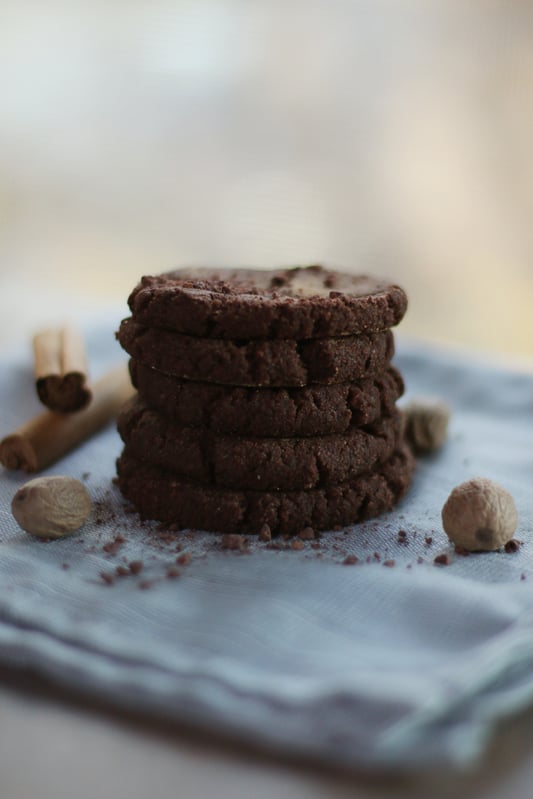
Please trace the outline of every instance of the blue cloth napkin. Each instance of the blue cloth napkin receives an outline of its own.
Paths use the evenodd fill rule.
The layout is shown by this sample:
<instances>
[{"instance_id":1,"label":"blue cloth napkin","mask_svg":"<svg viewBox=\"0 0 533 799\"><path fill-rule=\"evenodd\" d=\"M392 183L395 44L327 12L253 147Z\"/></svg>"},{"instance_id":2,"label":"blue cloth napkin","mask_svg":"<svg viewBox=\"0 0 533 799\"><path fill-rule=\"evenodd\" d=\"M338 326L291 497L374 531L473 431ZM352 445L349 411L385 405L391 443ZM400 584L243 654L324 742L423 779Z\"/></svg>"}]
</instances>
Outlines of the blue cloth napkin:
<instances>
[{"instance_id":1,"label":"blue cloth napkin","mask_svg":"<svg viewBox=\"0 0 533 799\"><path fill-rule=\"evenodd\" d=\"M156 524L140 524L137 515L128 512L112 480L121 443L112 426L49 469L47 474L68 474L85 481L95 506L89 522L73 537L45 544L20 531L10 512L11 497L28 476L4 471L0 473L0 662L28 666L81 693L148 714L182 721L273 750L346 766L409 768L470 764L483 752L495 724L533 701L533 376L399 339L396 363L406 377L407 395L432 394L446 399L453 408L449 439L441 453L419 461L411 492L396 510L375 520L305 542L302 550L276 549L251 538L245 553L221 548L221 536L204 533L161 534ZM458 556L450 547L439 520L442 506L453 486L476 474L495 479L513 493L519 513L519 552ZM41 410L35 398L29 351L18 351L1 358L0 436ZM124 357L112 338L120 315L86 330L94 377ZM118 577L133 561L142 561L142 571ZM435 556L449 554L449 566L434 565ZM347 554L358 555L356 565L343 564Z\"/></svg>"}]
</instances>

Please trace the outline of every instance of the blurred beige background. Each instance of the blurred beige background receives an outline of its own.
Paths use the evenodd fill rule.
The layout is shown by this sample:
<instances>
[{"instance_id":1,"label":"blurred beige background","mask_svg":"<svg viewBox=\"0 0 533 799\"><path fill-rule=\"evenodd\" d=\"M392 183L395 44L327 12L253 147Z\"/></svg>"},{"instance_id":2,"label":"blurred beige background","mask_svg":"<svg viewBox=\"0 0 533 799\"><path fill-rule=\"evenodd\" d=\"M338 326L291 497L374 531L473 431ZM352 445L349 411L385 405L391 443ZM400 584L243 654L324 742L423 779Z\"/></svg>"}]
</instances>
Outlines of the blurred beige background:
<instances>
[{"instance_id":1,"label":"blurred beige background","mask_svg":"<svg viewBox=\"0 0 533 799\"><path fill-rule=\"evenodd\" d=\"M5 344L63 310L73 313L122 303L141 274L158 272L183 263L275 265L322 261L354 271L369 271L390 277L405 286L412 302L402 332L503 353L533 356L533 2L510 0L155 0L0 0L0 343Z\"/></svg>"}]
</instances>

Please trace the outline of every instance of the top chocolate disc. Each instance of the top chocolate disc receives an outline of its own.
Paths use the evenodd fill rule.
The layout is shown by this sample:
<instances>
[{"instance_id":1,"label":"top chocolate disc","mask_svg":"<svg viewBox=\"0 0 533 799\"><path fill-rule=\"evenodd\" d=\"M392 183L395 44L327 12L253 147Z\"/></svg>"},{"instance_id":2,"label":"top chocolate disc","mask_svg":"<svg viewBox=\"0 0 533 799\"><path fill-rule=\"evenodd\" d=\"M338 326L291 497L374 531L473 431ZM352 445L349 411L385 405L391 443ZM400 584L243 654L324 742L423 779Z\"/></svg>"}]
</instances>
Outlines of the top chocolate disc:
<instances>
[{"instance_id":1,"label":"top chocolate disc","mask_svg":"<svg viewBox=\"0 0 533 799\"><path fill-rule=\"evenodd\" d=\"M128 301L135 322L151 327L161 327L192 335L216 338L317 338L379 332L397 324L405 314L407 303L406 293L399 286L380 281L366 275L354 275L328 270L319 265L275 270L189 268L172 271L156 276L145 276L132 292Z\"/></svg>"}]
</instances>

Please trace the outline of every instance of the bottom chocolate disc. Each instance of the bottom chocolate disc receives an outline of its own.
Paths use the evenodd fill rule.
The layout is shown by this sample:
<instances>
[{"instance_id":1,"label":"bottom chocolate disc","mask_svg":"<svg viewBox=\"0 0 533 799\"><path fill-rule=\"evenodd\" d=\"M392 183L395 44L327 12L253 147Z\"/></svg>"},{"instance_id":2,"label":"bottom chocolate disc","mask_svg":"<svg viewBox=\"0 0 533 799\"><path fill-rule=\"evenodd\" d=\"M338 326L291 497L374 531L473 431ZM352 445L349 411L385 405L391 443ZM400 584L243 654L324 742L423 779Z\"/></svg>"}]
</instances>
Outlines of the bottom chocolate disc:
<instances>
[{"instance_id":1,"label":"bottom chocolate disc","mask_svg":"<svg viewBox=\"0 0 533 799\"><path fill-rule=\"evenodd\" d=\"M256 533L267 523L274 534L295 534L308 525L317 530L325 530L366 520L392 509L409 488L414 467L414 459L407 445L401 445L389 460L374 470L347 482L303 491L239 491L204 486L182 479L170 472L153 467L124 454L117 461L118 485L124 497L132 503L143 519L153 519L180 529L191 528L223 533Z\"/></svg>"}]
</instances>

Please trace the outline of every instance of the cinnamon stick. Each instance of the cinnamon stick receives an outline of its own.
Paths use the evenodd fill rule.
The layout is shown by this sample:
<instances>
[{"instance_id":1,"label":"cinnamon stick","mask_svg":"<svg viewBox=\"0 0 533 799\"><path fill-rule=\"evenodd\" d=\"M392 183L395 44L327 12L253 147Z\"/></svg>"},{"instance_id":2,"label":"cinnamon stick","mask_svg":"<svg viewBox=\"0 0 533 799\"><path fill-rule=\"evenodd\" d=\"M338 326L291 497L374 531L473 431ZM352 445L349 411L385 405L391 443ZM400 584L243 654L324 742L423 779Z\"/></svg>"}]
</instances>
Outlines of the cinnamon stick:
<instances>
[{"instance_id":1,"label":"cinnamon stick","mask_svg":"<svg viewBox=\"0 0 533 799\"><path fill-rule=\"evenodd\" d=\"M91 392L87 385L87 359L84 343L79 332L75 327L68 325L63 327L45 330L36 334L33 339L34 367L37 393L42 403L52 410L63 413L78 411L86 406L91 399Z\"/></svg>"},{"instance_id":2,"label":"cinnamon stick","mask_svg":"<svg viewBox=\"0 0 533 799\"><path fill-rule=\"evenodd\" d=\"M116 416L124 403L134 392L126 365L122 365L107 373L94 384L92 402L85 409L74 414L62 414L52 411L45 412L24 424L0 442L0 461L7 469L31 472L40 471L59 459L103 427Z\"/></svg>"}]
</instances>

